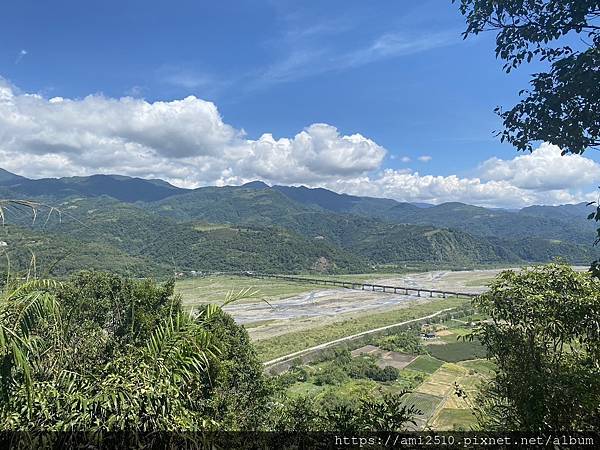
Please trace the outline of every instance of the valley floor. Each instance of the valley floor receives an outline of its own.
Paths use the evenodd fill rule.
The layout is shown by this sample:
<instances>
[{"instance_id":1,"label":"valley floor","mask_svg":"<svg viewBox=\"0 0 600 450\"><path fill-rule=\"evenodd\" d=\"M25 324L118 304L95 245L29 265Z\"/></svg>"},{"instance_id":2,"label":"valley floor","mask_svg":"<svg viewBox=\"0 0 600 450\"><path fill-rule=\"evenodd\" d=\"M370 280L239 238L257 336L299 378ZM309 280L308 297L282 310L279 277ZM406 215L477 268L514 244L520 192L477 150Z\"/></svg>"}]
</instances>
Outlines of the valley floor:
<instances>
[{"instance_id":1,"label":"valley floor","mask_svg":"<svg viewBox=\"0 0 600 450\"><path fill-rule=\"evenodd\" d=\"M186 279L177 282L177 290L183 297L184 304L188 307L224 299L228 292L249 289L258 291L256 297L237 302L225 308L235 319L238 323L245 325L254 340L262 340L307 329L329 325L351 319L401 308L408 308L430 302L439 302L442 307L441 299L408 295L341 289L319 288L315 285L290 282L279 280L267 280L233 276L210 276ZM334 276L328 278L360 281L399 286L416 287L472 293L482 293L486 286L501 269L453 272L449 271L436 271L396 275L386 274L377 274Z\"/></svg>"},{"instance_id":2,"label":"valley floor","mask_svg":"<svg viewBox=\"0 0 600 450\"><path fill-rule=\"evenodd\" d=\"M235 292L245 289L257 290L258 294L253 298L243 300L225 307L226 311L247 328L263 361L301 350L308 347L372 329L424 316L444 309L468 304L468 299L429 297L343 289L320 288L312 284L304 284L280 280L258 279L236 276L221 275L217 276L197 277L178 281L176 289L182 296L185 305L189 307L224 299L228 292ZM371 282L391 285L477 293L484 291L487 285L500 270L487 270L459 271L436 271L402 274L370 274L321 277L325 279L338 279Z\"/></svg>"}]
</instances>

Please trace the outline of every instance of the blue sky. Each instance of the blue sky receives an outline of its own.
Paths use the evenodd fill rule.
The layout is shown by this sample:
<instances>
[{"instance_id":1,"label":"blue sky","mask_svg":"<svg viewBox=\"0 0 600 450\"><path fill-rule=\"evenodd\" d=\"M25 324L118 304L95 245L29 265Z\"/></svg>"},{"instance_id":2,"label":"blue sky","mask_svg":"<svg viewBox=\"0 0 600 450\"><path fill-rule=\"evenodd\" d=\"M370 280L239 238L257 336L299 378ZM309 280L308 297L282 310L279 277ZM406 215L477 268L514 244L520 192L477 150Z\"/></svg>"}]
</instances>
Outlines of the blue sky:
<instances>
[{"instance_id":1,"label":"blue sky","mask_svg":"<svg viewBox=\"0 0 600 450\"><path fill-rule=\"evenodd\" d=\"M463 40L464 20L450 0L365 2L356 0L332 1L243 0L229 1L104 1L100 2L19 0L5 3L0 21L0 75L14 95L37 94L45 99L58 97L81 103L81 111L108 106L82 100L93 94L106 100L130 96L151 105L180 100L191 95L213 103L232 135L255 141L268 132L276 140L293 137L312 124L324 123L336 128L341 136L359 135L385 149L385 153L355 157L366 169L361 174L344 165L328 178L306 176L306 184L320 184L358 193L357 177L382 178L376 171L390 170L464 179L481 176L481 166L495 157L508 163L518 155L511 146L499 143L492 133L502 126L492 110L498 105L511 106L536 66L527 66L507 76L501 69L503 63L494 57L494 34ZM61 162L66 175L95 170L90 157L79 156L76 164L66 151L47 150L74 146L55 139L40 150L39 138L33 153L54 158L57 173L40 170L39 176L59 175ZM235 167L218 168L221 177L196 179L170 172L135 172L133 163L120 171L132 174L162 176L176 183L191 185L260 176L265 170L238 172ZM271 177L271 182L301 183L303 178ZM40 124L47 124L41 106L32 113ZM568 186L572 194L591 186ZM0 165L20 169L15 159ZM193 164L215 166L205 160L194 160ZM334 165L331 159L310 164ZM97 163L97 170L108 170L106 163ZM333 179L352 172L353 179ZM551 203L568 197L553 195ZM365 193L377 194L381 191L365 189ZM173 142L180 138L174 129ZM39 166L49 168L46 159ZM207 150L205 156L219 151Z\"/></svg>"}]
</instances>

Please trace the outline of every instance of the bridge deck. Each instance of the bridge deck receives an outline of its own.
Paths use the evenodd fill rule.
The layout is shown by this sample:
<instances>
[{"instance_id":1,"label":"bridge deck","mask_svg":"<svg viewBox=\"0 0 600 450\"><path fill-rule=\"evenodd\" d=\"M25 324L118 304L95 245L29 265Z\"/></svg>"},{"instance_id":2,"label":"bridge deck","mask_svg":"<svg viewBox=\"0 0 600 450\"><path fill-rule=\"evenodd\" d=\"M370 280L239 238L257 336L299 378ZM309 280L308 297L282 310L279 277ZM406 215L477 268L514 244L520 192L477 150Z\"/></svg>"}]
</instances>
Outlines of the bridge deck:
<instances>
[{"instance_id":1,"label":"bridge deck","mask_svg":"<svg viewBox=\"0 0 600 450\"><path fill-rule=\"evenodd\" d=\"M415 294L420 297L422 293L429 294L431 298L436 294L445 298L449 296L473 298L478 295L473 293L458 292L412 287L383 285L350 281L330 280L284 275L269 274L252 272L243 272L242 275L250 277L266 279L277 279L289 281L324 285L337 286L350 289L361 290L367 290L375 292L394 293L403 293L407 295Z\"/></svg>"}]
</instances>

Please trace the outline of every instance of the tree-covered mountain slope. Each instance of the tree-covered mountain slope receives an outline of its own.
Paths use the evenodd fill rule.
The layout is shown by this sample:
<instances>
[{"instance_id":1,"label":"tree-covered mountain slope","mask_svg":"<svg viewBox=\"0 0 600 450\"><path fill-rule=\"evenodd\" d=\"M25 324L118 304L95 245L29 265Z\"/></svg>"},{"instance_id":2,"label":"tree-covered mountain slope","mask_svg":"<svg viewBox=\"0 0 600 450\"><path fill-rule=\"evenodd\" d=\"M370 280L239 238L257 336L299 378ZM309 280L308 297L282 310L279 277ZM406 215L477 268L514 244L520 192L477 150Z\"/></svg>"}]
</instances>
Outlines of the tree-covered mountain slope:
<instances>
[{"instance_id":1,"label":"tree-covered mountain slope","mask_svg":"<svg viewBox=\"0 0 600 450\"><path fill-rule=\"evenodd\" d=\"M42 207L34 226L26 210L6 215L8 221L37 236L50 250L35 249L41 254L60 253L60 246L71 249L83 248L75 262L62 264L66 272L95 257L93 268L108 266L111 258L124 274L162 273L180 270L257 270L287 272L317 271L326 272L368 271L375 267L420 263L456 266L550 261L558 256L575 263L589 262L598 256L599 250L591 246L595 233L594 226L585 219L586 205L542 206L529 207L517 212L479 207L458 203L447 203L424 208L391 200L344 195L323 189L311 189L304 187L269 186L261 182L254 182L241 186L205 187L192 190L179 189L159 180L145 180L116 176L100 176L56 179L28 180L6 172L0 172L0 198L27 198L55 206L60 212L60 220L56 212L47 221ZM111 257L100 257L101 250Z\"/></svg>"},{"instance_id":2,"label":"tree-covered mountain slope","mask_svg":"<svg viewBox=\"0 0 600 450\"><path fill-rule=\"evenodd\" d=\"M402 223L424 224L461 230L474 235L517 239L532 238L555 239L582 244L591 243L595 234L593 222L587 220L584 210L581 215L565 215L561 206L555 206L543 207L545 214L535 213L537 207L516 212L478 207L461 203L445 203L434 207L409 210L401 205L390 209L386 220Z\"/></svg>"}]
</instances>

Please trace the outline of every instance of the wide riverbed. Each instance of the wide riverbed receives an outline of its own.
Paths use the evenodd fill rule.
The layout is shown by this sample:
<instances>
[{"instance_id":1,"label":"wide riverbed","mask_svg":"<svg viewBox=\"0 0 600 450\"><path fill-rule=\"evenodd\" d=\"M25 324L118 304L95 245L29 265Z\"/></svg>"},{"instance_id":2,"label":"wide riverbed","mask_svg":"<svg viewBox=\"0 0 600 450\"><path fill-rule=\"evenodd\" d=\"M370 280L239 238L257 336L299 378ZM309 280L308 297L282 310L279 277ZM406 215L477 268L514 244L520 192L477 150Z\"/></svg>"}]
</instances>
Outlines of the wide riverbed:
<instances>
[{"instance_id":1,"label":"wide riverbed","mask_svg":"<svg viewBox=\"0 0 600 450\"><path fill-rule=\"evenodd\" d=\"M407 307L416 303L435 301L436 297L397 294L345 289L318 288L309 292L273 300L268 303L259 300L229 305L224 309L233 316L238 323L245 324L254 339L260 339L290 332L301 328L331 323L351 317L372 312L383 312L387 310ZM501 270L475 270L458 272L444 271L435 271L377 278L369 281L380 284L472 293L481 293L487 289L487 285Z\"/></svg>"}]
</instances>

